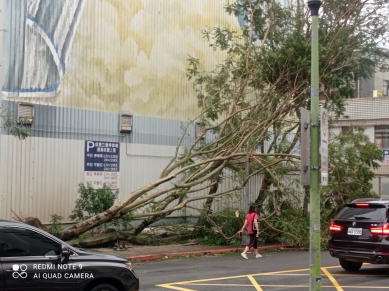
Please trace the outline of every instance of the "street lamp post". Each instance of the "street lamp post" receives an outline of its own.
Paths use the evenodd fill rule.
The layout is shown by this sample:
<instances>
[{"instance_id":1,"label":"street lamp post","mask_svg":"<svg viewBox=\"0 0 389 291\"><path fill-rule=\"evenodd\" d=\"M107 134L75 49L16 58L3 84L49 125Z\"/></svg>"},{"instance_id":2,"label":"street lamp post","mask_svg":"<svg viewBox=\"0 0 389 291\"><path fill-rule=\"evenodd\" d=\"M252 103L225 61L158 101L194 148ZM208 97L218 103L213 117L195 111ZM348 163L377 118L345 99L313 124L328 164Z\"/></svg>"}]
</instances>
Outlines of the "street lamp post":
<instances>
[{"instance_id":1,"label":"street lamp post","mask_svg":"<svg viewBox=\"0 0 389 291\"><path fill-rule=\"evenodd\" d=\"M310 188L310 282L309 280L310 291L321 291L321 266L320 237L320 189L319 142L320 138L319 107L319 56L318 13L321 5L321 1L308 1L308 6L311 12L312 22L311 53L311 139Z\"/></svg>"}]
</instances>

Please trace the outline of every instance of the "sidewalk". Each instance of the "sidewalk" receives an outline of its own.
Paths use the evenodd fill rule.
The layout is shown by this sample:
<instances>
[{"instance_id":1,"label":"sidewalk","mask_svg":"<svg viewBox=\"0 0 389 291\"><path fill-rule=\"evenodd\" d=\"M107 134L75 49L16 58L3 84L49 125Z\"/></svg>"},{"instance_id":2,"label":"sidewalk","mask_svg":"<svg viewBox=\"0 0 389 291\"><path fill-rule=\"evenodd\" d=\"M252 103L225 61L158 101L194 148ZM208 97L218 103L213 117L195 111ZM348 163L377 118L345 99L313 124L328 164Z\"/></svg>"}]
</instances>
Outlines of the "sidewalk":
<instances>
[{"instance_id":1,"label":"sidewalk","mask_svg":"<svg viewBox=\"0 0 389 291\"><path fill-rule=\"evenodd\" d=\"M133 246L125 250L117 251L110 249L98 249L98 251L116 254L124 257L132 261L147 261L177 257L179 257L218 254L236 252L241 252L244 250L244 246L237 245L233 246L215 246L199 245L177 244L171 244L173 245L150 246ZM267 245L258 246L259 253L263 253L267 250L277 250L290 248L290 246L286 244L273 244Z\"/></svg>"}]
</instances>

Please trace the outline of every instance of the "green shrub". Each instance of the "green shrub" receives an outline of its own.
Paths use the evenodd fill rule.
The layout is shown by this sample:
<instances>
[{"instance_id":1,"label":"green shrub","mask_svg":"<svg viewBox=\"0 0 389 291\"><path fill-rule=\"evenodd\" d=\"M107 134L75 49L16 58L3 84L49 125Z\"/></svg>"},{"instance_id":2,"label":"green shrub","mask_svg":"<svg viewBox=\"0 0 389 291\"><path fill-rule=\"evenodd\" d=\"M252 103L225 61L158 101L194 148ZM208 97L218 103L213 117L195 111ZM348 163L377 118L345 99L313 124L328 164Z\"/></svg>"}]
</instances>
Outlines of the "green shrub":
<instances>
[{"instance_id":1,"label":"green shrub","mask_svg":"<svg viewBox=\"0 0 389 291\"><path fill-rule=\"evenodd\" d=\"M241 237L235 234L240 230L244 222L244 218L236 216L236 208L226 207L225 208L209 216L205 225L197 230L198 241L203 244L208 245L232 245L240 244Z\"/></svg>"},{"instance_id":2,"label":"green shrub","mask_svg":"<svg viewBox=\"0 0 389 291\"><path fill-rule=\"evenodd\" d=\"M198 232L200 236L199 236L198 240L201 244L206 245L226 245L230 243L222 236L216 232L210 229L204 228L203 228Z\"/></svg>"},{"instance_id":3,"label":"green shrub","mask_svg":"<svg viewBox=\"0 0 389 291\"><path fill-rule=\"evenodd\" d=\"M108 187L105 183L101 189L95 189L89 185L85 186L82 182L78 186L78 192L80 196L75 202L75 207L72 212L69 218L75 221L80 221L109 209L113 204L118 195L118 190L113 190Z\"/></svg>"},{"instance_id":4,"label":"green shrub","mask_svg":"<svg viewBox=\"0 0 389 291\"><path fill-rule=\"evenodd\" d=\"M61 224L61 222L63 218L62 216L56 214L52 214L51 216L50 214L50 221L51 225L48 228L51 234L56 235L58 235L62 229Z\"/></svg>"}]
</instances>

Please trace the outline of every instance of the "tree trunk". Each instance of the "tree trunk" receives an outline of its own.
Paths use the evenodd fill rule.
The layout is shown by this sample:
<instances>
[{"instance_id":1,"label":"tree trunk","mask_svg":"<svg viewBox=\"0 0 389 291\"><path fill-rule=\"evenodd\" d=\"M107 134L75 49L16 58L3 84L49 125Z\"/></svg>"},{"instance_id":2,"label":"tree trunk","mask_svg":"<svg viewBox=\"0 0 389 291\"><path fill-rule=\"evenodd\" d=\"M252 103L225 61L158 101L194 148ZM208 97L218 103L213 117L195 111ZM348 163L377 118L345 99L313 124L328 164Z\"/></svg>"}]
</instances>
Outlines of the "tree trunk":
<instances>
[{"instance_id":1,"label":"tree trunk","mask_svg":"<svg viewBox=\"0 0 389 291\"><path fill-rule=\"evenodd\" d=\"M147 192L168 181L172 180L176 176L169 176L161 178L138 190L133 192L131 196L126 199L125 201L114 205L107 210L103 212L93 216L84 221L82 221L73 226L61 231L59 235L60 239L65 240L70 240L106 222L108 222L115 218L122 217L126 212L122 210L138 197L143 194Z\"/></svg>"},{"instance_id":2,"label":"tree trunk","mask_svg":"<svg viewBox=\"0 0 389 291\"><path fill-rule=\"evenodd\" d=\"M143 229L160 220L166 217L172 213L173 211L172 212L168 212L163 214L153 216L143 220L141 224L135 228L133 233L134 233L135 236L139 234L143 231ZM180 198L180 195L176 194L171 196L166 200L161 208L161 210L164 210L169 204L175 200Z\"/></svg>"},{"instance_id":3,"label":"tree trunk","mask_svg":"<svg viewBox=\"0 0 389 291\"><path fill-rule=\"evenodd\" d=\"M211 209L214 199L215 198L207 198L205 204L204 202L203 210L200 215L199 219L196 224L196 228L205 226L207 222L207 218L211 213ZM213 179L210 181L215 182L216 182L210 189L209 194L213 194L217 192L219 184L219 177L220 173L216 175L215 175Z\"/></svg>"},{"instance_id":4,"label":"tree trunk","mask_svg":"<svg viewBox=\"0 0 389 291\"><path fill-rule=\"evenodd\" d=\"M267 197L266 196L266 192L270 187L272 183L271 178L269 174L265 173L263 177L261 188L259 192L256 201L255 199L255 203L258 207L258 211L261 208L262 208L263 203ZM258 212L263 213L263 209L262 211L260 211Z\"/></svg>"}]
</instances>

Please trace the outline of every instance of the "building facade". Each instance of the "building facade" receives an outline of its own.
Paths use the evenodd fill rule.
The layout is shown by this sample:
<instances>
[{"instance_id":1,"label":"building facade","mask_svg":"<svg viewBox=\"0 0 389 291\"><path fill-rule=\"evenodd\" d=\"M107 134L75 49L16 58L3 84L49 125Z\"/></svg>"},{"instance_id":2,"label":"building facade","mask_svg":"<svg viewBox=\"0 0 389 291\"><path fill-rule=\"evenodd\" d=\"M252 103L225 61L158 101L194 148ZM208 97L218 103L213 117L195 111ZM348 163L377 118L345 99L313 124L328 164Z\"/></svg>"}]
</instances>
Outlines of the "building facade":
<instances>
[{"instance_id":1,"label":"building facade","mask_svg":"<svg viewBox=\"0 0 389 291\"><path fill-rule=\"evenodd\" d=\"M37 217L47 224L52 214L62 215L67 221L78 195L77 190L78 184L87 181L97 187L106 182L119 189L119 202L132 192L158 178L160 173L173 156L178 142L182 135L182 125L198 116L197 101L192 83L187 80L186 73L188 56L199 58L207 71L224 59L224 54L210 48L201 31L208 27L223 26L238 30L240 26L236 17L228 15L224 10L225 0L205 0L187 1L175 0L153 1L131 0L58 0L54 1L18 0L1 0L1 37L4 60L2 64L2 110L27 123L32 135L25 140L19 140L3 127L0 138L0 219L12 219L11 209L25 216ZM195 128L191 127L183 145L189 145L195 138ZM196 207L201 208L201 202L195 202Z\"/></svg>"},{"instance_id":2,"label":"building facade","mask_svg":"<svg viewBox=\"0 0 389 291\"><path fill-rule=\"evenodd\" d=\"M365 132L369 137L370 141L375 143L378 147L382 149L382 162L379 168L374 171L376 176L373 181L373 190L381 196L379 197L389 198L389 97L385 96L382 97L358 98L347 100L345 116L349 118L342 118L334 122L332 126L331 131L336 134L340 132L346 132L350 126L362 126L366 128Z\"/></svg>"},{"instance_id":3,"label":"building facade","mask_svg":"<svg viewBox=\"0 0 389 291\"><path fill-rule=\"evenodd\" d=\"M362 79L362 78L358 80L356 85L357 93L357 98L385 97L389 97L389 71L380 71L377 67L373 75L366 79ZM389 56L387 53L382 56L384 64L389 65Z\"/></svg>"}]
</instances>

